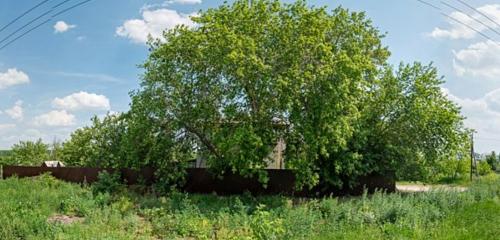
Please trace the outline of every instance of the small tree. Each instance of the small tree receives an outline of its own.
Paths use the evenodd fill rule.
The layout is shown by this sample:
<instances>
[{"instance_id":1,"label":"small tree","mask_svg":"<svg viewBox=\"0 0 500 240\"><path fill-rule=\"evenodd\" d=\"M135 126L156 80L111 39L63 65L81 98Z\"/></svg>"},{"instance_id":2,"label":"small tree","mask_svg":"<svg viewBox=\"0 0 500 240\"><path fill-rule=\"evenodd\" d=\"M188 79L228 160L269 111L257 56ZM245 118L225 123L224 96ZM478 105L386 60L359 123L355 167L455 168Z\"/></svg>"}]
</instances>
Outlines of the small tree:
<instances>
[{"instance_id":1,"label":"small tree","mask_svg":"<svg viewBox=\"0 0 500 240\"><path fill-rule=\"evenodd\" d=\"M496 171L497 170L498 158L496 154L495 151L492 151L491 154L487 155L485 158L486 162L490 165L490 168L494 171Z\"/></svg>"},{"instance_id":2,"label":"small tree","mask_svg":"<svg viewBox=\"0 0 500 240\"><path fill-rule=\"evenodd\" d=\"M0 166L2 165L9 164L9 158L11 154L11 150L0 150Z\"/></svg>"},{"instance_id":3,"label":"small tree","mask_svg":"<svg viewBox=\"0 0 500 240\"><path fill-rule=\"evenodd\" d=\"M92 117L92 125L78 129L73 133L68 141L63 144L63 148L61 152L63 161L70 166L106 167L128 167L123 161L126 159L122 151L122 139L127 127L125 126L126 122L122 115L108 115L101 120L97 117Z\"/></svg>"},{"instance_id":4,"label":"small tree","mask_svg":"<svg viewBox=\"0 0 500 240\"><path fill-rule=\"evenodd\" d=\"M467 156L469 130L464 127L460 109L456 104L450 101L440 86L444 81L438 74L437 69L431 65L424 65L418 62L413 64L402 64L395 70L388 66L381 70L378 76L368 85L358 108L360 112L359 121L350 123L354 130L353 137L349 139L347 147L331 157L335 159L343 159L348 162L349 168L342 171L352 175L351 169L357 169L358 173L382 172L391 169L396 170L396 174L399 179L410 180L432 181L444 176L455 175L456 170L463 172L466 161L463 156ZM324 171L329 171L327 175L339 175L343 172L330 171L340 167L331 165L320 168ZM329 164L336 164L332 159Z\"/></svg>"},{"instance_id":5,"label":"small tree","mask_svg":"<svg viewBox=\"0 0 500 240\"><path fill-rule=\"evenodd\" d=\"M482 176L492 173L492 171L491 167L486 161L482 160L480 161L478 161L477 170L478 174Z\"/></svg>"},{"instance_id":6,"label":"small tree","mask_svg":"<svg viewBox=\"0 0 500 240\"><path fill-rule=\"evenodd\" d=\"M40 138L39 140L35 141L21 141L13 146L10 156L7 159L7 164L19 165L36 166L40 165L45 161L49 159L49 152L48 145L44 144Z\"/></svg>"}]
</instances>

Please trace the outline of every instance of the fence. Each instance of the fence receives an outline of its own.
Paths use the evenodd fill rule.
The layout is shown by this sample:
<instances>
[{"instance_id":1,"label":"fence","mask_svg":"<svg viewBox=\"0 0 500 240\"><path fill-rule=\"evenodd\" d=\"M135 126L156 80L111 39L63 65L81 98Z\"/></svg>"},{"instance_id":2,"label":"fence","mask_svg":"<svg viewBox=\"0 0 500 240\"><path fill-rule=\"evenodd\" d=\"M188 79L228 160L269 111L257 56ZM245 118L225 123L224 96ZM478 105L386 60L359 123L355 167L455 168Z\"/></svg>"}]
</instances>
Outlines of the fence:
<instances>
[{"instance_id":1,"label":"fence","mask_svg":"<svg viewBox=\"0 0 500 240\"><path fill-rule=\"evenodd\" d=\"M360 177L357 182L359 183L356 187L350 188L327 188L317 187L310 190L295 191L295 173L291 170L287 170L267 169L269 180L266 187L262 186L256 177L250 178L246 178L233 173L225 174L223 178L219 178L210 173L207 169L199 168L188 168L185 183L181 190L191 193L215 193L223 195L234 194L240 194L246 192L259 195L274 194L280 194L298 196L347 195L357 195L362 194L365 189L369 192L373 192L377 189L379 189L391 192L395 191L395 182L393 173L382 175L376 174ZM3 179L14 176L21 177L33 177L48 172L56 178L70 182L79 183L85 182L90 183L97 181L98 174L102 171L114 172L119 171L122 178L126 183L132 185L140 182L149 185L155 182L154 169L146 168L141 170L123 169L89 168L63 167L54 168L42 167L3 166Z\"/></svg>"},{"instance_id":2,"label":"fence","mask_svg":"<svg viewBox=\"0 0 500 240\"><path fill-rule=\"evenodd\" d=\"M146 168L139 171L130 169L95 168L79 167L39 167L17 166L3 166L3 178L5 179L14 176L22 178L25 177L32 177L40 175L44 173L51 173L55 178L74 183L84 183L82 182L92 183L98 180L98 174L102 171L114 172L119 171L122 178L126 183L131 185L139 183L139 181L144 181L148 184L154 183L154 170L150 168Z\"/></svg>"}]
</instances>

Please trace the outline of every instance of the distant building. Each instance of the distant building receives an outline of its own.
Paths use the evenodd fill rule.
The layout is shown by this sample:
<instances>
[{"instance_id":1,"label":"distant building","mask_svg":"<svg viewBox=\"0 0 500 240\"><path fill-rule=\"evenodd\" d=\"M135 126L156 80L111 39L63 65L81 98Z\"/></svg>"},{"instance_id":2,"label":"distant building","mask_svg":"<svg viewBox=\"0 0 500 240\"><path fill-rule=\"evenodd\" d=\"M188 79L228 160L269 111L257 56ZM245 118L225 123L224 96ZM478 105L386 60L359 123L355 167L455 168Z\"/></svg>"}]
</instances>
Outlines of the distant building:
<instances>
[{"instance_id":1,"label":"distant building","mask_svg":"<svg viewBox=\"0 0 500 240\"><path fill-rule=\"evenodd\" d=\"M281 137L277 142L273 150L270 154L266 159L267 165L266 169L285 169L284 156L283 156L286 146L285 142ZM195 160L191 163L191 167L198 168L207 168L207 164L205 158L201 156L198 156L196 160Z\"/></svg>"},{"instance_id":2,"label":"distant building","mask_svg":"<svg viewBox=\"0 0 500 240\"><path fill-rule=\"evenodd\" d=\"M63 167L65 166L64 163L63 163L59 161L44 161L41 166L44 167L55 167L53 168L59 167Z\"/></svg>"}]
</instances>

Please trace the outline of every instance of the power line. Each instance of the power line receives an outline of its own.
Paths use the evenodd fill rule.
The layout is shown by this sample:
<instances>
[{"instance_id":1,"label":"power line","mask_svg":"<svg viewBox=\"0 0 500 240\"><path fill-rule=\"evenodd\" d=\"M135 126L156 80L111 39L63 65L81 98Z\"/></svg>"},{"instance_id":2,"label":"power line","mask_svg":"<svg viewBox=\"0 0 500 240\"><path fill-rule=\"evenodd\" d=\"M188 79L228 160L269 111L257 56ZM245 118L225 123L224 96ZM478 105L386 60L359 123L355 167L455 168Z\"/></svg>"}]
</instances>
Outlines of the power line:
<instances>
[{"instance_id":1,"label":"power line","mask_svg":"<svg viewBox=\"0 0 500 240\"><path fill-rule=\"evenodd\" d=\"M53 11L53 9L50 9L50 10L40 15L29 22L16 30L1 40L0 39L0 44L7 40L11 37L25 28L30 25L34 22L40 19L46 15Z\"/></svg>"},{"instance_id":2,"label":"power line","mask_svg":"<svg viewBox=\"0 0 500 240\"><path fill-rule=\"evenodd\" d=\"M48 19L43 22L30 29L19 36L10 41L6 44L1 47L0 46L0 50L2 50L8 46L15 41L26 35L32 31L36 29L49 22L52 19Z\"/></svg>"},{"instance_id":3,"label":"power line","mask_svg":"<svg viewBox=\"0 0 500 240\"><path fill-rule=\"evenodd\" d=\"M79 3L65 9L53 15L48 19L32 28L22 34L14 39L10 41L4 45L0 47L0 50L2 50L8 46L29 33L34 30L42 26L52 20L53 18L58 16L75 8L91 1L93 0L86 0L84 1ZM59 4L55 6L59 6L62 4ZM70 0L67 0L63 2L66 2ZM50 10L49 14L51 12Z\"/></svg>"},{"instance_id":4,"label":"power line","mask_svg":"<svg viewBox=\"0 0 500 240\"><path fill-rule=\"evenodd\" d=\"M498 35L500 35L500 32L499 32L495 29L486 24L482 21L475 17L459 9L458 8L443 1L441 1L442 4L449 7L450 8L454 9L454 10L459 12L474 20L480 24L487 28Z\"/></svg>"},{"instance_id":5,"label":"power line","mask_svg":"<svg viewBox=\"0 0 500 240\"><path fill-rule=\"evenodd\" d=\"M500 27L500 24L491 18L487 15L473 7L464 1L460 0L456 0L459 2L476 12L483 16L492 22L499 27Z\"/></svg>"},{"instance_id":6,"label":"power line","mask_svg":"<svg viewBox=\"0 0 500 240\"><path fill-rule=\"evenodd\" d=\"M26 15L37 8L49 1L52 1L50 0L44 0L30 9L26 11L22 14L14 19L10 22L8 23L0 29L0 33L1 32L10 26L18 20Z\"/></svg>"},{"instance_id":7,"label":"power line","mask_svg":"<svg viewBox=\"0 0 500 240\"><path fill-rule=\"evenodd\" d=\"M441 11L442 11L442 9L436 6L435 5L425 1L421 0L417 0L417 1L430 7L436 10Z\"/></svg>"},{"instance_id":8,"label":"power line","mask_svg":"<svg viewBox=\"0 0 500 240\"><path fill-rule=\"evenodd\" d=\"M481 32L460 20L450 15L443 12L442 9L428 2L421 0L416 0L419 2L440 11L441 14L446 17L451 19L456 22L462 25L479 34L485 38L499 45L500 45L497 41L495 41L487 35Z\"/></svg>"},{"instance_id":9,"label":"power line","mask_svg":"<svg viewBox=\"0 0 500 240\"><path fill-rule=\"evenodd\" d=\"M29 22L16 30L1 40L0 39L0 44L4 42L16 34L30 25L40 19L47 15L48 15L60 6L71 0L65 0L51 7L51 9L45 12L33 19Z\"/></svg>"},{"instance_id":10,"label":"power line","mask_svg":"<svg viewBox=\"0 0 500 240\"><path fill-rule=\"evenodd\" d=\"M84 1L79 3L65 9L53 15L52 18L60 15L75 8L91 1L93 0L86 0Z\"/></svg>"},{"instance_id":11,"label":"power line","mask_svg":"<svg viewBox=\"0 0 500 240\"><path fill-rule=\"evenodd\" d=\"M56 8L72 0L66 0L62 2L52 7L52 8Z\"/></svg>"},{"instance_id":12,"label":"power line","mask_svg":"<svg viewBox=\"0 0 500 240\"><path fill-rule=\"evenodd\" d=\"M498 42L497 42L491 38L487 35L465 23L450 15L449 14L441 13L443 15L468 28L479 34L485 38L489 40L498 44Z\"/></svg>"}]
</instances>

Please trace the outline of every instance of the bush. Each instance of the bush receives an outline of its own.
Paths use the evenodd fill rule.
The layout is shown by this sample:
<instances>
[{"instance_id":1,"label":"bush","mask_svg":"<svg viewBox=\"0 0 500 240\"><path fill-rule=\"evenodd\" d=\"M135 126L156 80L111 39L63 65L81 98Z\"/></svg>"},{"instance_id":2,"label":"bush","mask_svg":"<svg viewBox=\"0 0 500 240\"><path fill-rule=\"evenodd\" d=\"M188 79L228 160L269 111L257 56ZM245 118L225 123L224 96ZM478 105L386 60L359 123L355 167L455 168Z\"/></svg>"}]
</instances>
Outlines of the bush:
<instances>
[{"instance_id":1,"label":"bush","mask_svg":"<svg viewBox=\"0 0 500 240\"><path fill-rule=\"evenodd\" d=\"M92 189L93 193L97 195L99 193L109 193L111 194L121 192L125 187L121 180L121 178L120 173L116 172L112 173L106 172L108 171L103 171L99 173L98 177L98 181L92 184Z\"/></svg>"},{"instance_id":2,"label":"bush","mask_svg":"<svg viewBox=\"0 0 500 240\"><path fill-rule=\"evenodd\" d=\"M250 225L253 231L254 236L258 239L281 239L283 234L285 233L285 229L283 225L283 219L275 216L272 212L266 211L264 205L260 205L254 213Z\"/></svg>"},{"instance_id":3,"label":"bush","mask_svg":"<svg viewBox=\"0 0 500 240\"><path fill-rule=\"evenodd\" d=\"M35 141L21 141L18 143L13 145L12 150L10 151L8 156L4 156L1 164L19 165L28 166L39 166L45 161L49 159L49 150L48 145L43 143L41 139Z\"/></svg>"},{"instance_id":4,"label":"bush","mask_svg":"<svg viewBox=\"0 0 500 240\"><path fill-rule=\"evenodd\" d=\"M84 201L82 197L80 196L72 196L72 197L65 199L61 200L60 206L59 207L59 211L67 215L73 216L77 216L82 217L87 215L91 210L94 206L94 201Z\"/></svg>"},{"instance_id":5,"label":"bush","mask_svg":"<svg viewBox=\"0 0 500 240\"><path fill-rule=\"evenodd\" d=\"M493 172L491 167L489 163L485 161L479 161L478 165L477 166L477 170L478 174L482 176L487 175Z\"/></svg>"}]
</instances>

